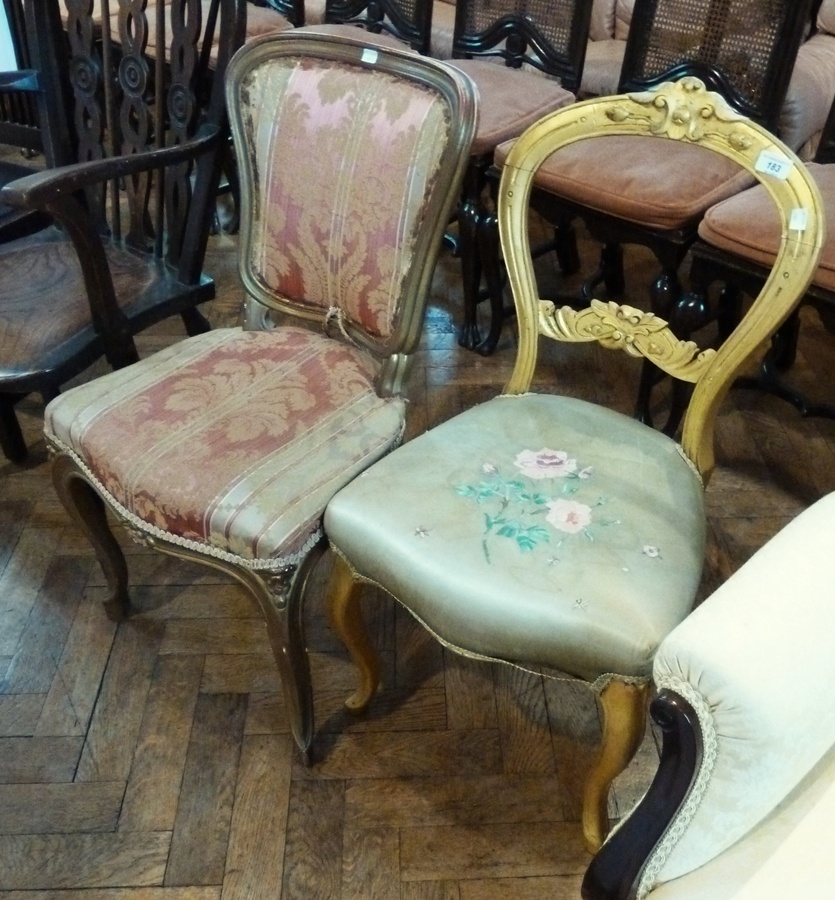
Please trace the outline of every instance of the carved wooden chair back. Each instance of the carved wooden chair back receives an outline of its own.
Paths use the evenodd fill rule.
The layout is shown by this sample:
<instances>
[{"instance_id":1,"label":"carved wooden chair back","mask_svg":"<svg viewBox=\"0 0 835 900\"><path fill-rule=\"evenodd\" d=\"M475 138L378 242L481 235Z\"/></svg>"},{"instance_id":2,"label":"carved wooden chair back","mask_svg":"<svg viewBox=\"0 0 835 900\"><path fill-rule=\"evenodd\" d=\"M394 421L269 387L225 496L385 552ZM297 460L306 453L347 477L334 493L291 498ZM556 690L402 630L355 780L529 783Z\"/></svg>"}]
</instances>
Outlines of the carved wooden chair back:
<instances>
[{"instance_id":1,"label":"carved wooden chair back","mask_svg":"<svg viewBox=\"0 0 835 900\"><path fill-rule=\"evenodd\" d=\"M282 15L295 27L299 27L305 25L305 7L304 0L248 0L253 5L259 7L268 7L274 9Z\"/></svg>"},{"instance_id":2,"label":"carved wooden chair back","mask_svg":"<svg viewBox=\"0 0 835 900\"><path fill-rule=\"evenodd\" d=\"M447 647L468 657L508 663L541 675L566 673L595 692L601 707L601 744L584 786L582 820L587 847L596 851L609 830L608 803L611 782L628 765L646 732L646 705L653 658L662 638L690 614L700 586L706 542L704 484L713 466L713 431L718 405L739 368L752 358L801 297L817 263L824 227L820 195L805 166L767 130L745 118L693 77L643 93L601 98L566 107L541 119L518 138L507 158L498 193L498 224L519 324L518 358L504 394L472 407L402 445L334 496L325 512L325 530L337 557L329 595L333 625L359 666L358 690L346 703L354 712L368 705L380 681L380 663L361 620L360 588L369 581L391 595ZM736 162L764 184L780 212L783 228L781 248L768 284L734 333L715 351L676 338L666 321L628 306L595 301L580 311L539 300L529 240L530 195L538 169L559 148L603 139L604 135L647 135L649 143L693 142ZM683 444L607 407L532 386L541 336L563 341L596 343L650 360L671 374L696 384L684 426Z\"/></svg>"},{"instance_id":3,"label":"carved wooden chair back","mask_svg":"<svg viewBox=\"0 0 835 900\"><path fill-rule=\"evenodd\" d=\"M69 79L72 90L79 162L146 152L182 143L193 137L202 126L226 126L222 76L229 58L241 41L235 0L149 0L101 0L111 14L102 16L97 29L90 0L65 0L69 46ZM123 238L129 246L154 254L176 268L183 283L194 283L200 276L217 177L215 154L203 158L197 167L188 161L86 188L89 213L116 239Z\"/></svg>"},{"instance_id":4,"label":"carved wooden chair back","mask_svg":"<svg viewBox=\"0 0 835 900\"><path fill-rule=\"evenodd\" d=\"M37 151L42 149L42 144L36 104L31 96L1 93L0 98L0 143ZM25 20L22 0L1 0L0 5L0 73L31 70L31 62L28 45L25 36Z\"/></svg>"},{"instance_id":5,"label":"carved wooden chair back","mask_svg":"<svg viewBox=\"0 0 835 900\"><path fill-rule=\"evenodd\" d=\"M824 237L823 202L815 182L792 152L761 126L741 117L718 93L707 91L703 82L689 77L646 92L586 101L546 119L524 134L507 157L499 192L499 228L519 322L519 353L507 392L513 394L528 391L536 363L539 334L571 342L594 341L650 361L667 374L695 385L684 419L682 442L684 451L706 480L714 464L713 433L718 407L740 369L765 348L764 344L801 300L813 276ZM567 306L557 310L552 302L539 300L531 261L527 217L534 176L544 161L562 146L587 139L648 133L709 148L736 162L763 184L779 210L782 226L781 246L769 277L752 307L719 349L702 349L693 341L679 339L660 316L613 302L593 300L590 307L578 311Z\"/></svg>"},{"instance_id":6,"label":"carved wooden chair back","mask_svg":"<svg viewBox=\"0 0 835 900\"><path fill-rule=\"evenodd\" d=\"M502 59L508 67L519 68L526 64L559 79L565 89L575 93L579 87L586 50L592 4L568 0L457 0L453 43L453 58L492 56Z\"/></svg>"},{"instance_id":7,"label":"carved wooden chair back","mask_svg":"<svg viewBox=\"0 0 835 900\"><path fill-rule=\"evenodd\" d=\"M406 43L414 50L424 55L429 55L432 20L432 0L325 0L325 23L358 25L371 33L390 35Z\"/></svg>"}]
</instances>

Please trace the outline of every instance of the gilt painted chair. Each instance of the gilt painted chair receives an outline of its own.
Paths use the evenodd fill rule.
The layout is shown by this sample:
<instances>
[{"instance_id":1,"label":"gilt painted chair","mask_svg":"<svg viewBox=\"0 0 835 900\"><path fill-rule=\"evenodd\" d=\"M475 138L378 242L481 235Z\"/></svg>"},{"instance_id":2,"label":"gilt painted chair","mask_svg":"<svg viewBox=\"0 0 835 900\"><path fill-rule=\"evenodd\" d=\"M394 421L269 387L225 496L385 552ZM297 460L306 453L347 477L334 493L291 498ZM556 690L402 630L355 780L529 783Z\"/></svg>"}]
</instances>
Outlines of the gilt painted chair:
<instances>
[{"instance_id":1,"label":"gilt painted chair","mask_svg":"<svg viewBox=\"0 0 835 900\"><path fill-rule=\"evenodd\" d=\"M827 897L835 881L835 859L830 849L835 812L835 711L829 690L835 675L831 638L835 624L835 494L828 494L788 524L662 642L654 661L653 678L658 693L651 710L663 738L660 764L649 790L597 854L586 873L581 894L585 900L778 900L791 897Z\"/></svg>"},{"instance_id":2,"label":"gilt painted chair","mask_svg":"<svg viewBox=\"0 0 835 900\"><path fill-rule=\"evenodd\" d=\"M648 298L657 314L670 317L682 294L678 268L695 237L700 216L714 203L751 185L752 181L729 161L702 153L697 146L684 145L656 148L642 138L618 137L587 149L567 147L543 166L538 175L534 203L540 213L558 226L575 218L582 220L594 239L602 244L600 269L590 276L586 296L593 296L601 282L612 299L622 295L624 288L622 256L624 244L649 247L659 266L650 284ZM643 90L664 81L691 75L703 80L738 110L778 134L777 124L799 46L810 24L811 0L782 0L765 4L750 0L635 0L620 78L619 91ZM647 368L638 403L640 418L649 422L649 394L654 374ZM495 162L501 166L510 146L498 147ZM682 332L689 317L684 309L680 314ZM669 420L670 432L674 431L677 417Z\"/></svg>"},{"instance_id":3,"label":"gilt painted chair","mask_svg":"<svg viewBox=\"0 0 835 900\"><path fill-rule=\"evenodd\" d=\"M405 423L404 380L420 336L424 307L445 224L457 194L475 125L476 103L471 82L440 64L407 51L372 50L352 36L333 37L294 30L248 43L230 65L227 96L242 175L243 200L239 268L246 295L247 328L218 329L174 345L134 365L62 394L46 410L46 436L55 451L54 479L60 497L92 541L110 584L109 612L117 618L130 612L125 559L109 528L104 508L114 511L131 533L163 552L219 568L241 581L261 608L280 675L293 735L306 759L313 737L312 693L302 625L302 598L305 582L323 546L321 516L329 496L399 442Z\"/></svg>"},{"instance_id":4,"label":"gilt painted chair","mask_svg":"<svg viewBox=\"0 0 835 900\"><path fill-rule=\"evenodd\" d=\"M551 114L522 135L509 155L499 190L499 226L519 321L520 341L515 369L502 395L472 408L405 444L334 496L325 514L325 530L338 558L329 592L333 622L359 667L359 687L346 705L359 711L368 704L380 680L376 654L365 633L358 604L363 582L382 586L451 650L471 657L554 670L585 681L598 697L603 721L602 747L586 783L582 817L586 844L596 850L608 830L607 801L611 780L626 766L645 733L646 701L654 654L660 642L691 610L701 578L706 536L703 488L714 466L713 433L719 405L735 375L790 312L812 278L823 235L819 194L802 163L767 131L739 115L695 78L644 92L586 101ZM762 182L777 205L783 226L781 247L768 284L740 325L717 351L678 339L660 317L611 302L596 301L581 311L538 300L528 235L530 194L540 165L561 148L616 135L652 135L653 140L703 147L737 163ZM570 397L530 391L541 336L568 342L593 342L651 360L670 374L695 385L685 421L682 444L624 414ZM784 161L785 181L759 171L772 159Z\"/></svg>"}]
</instances>

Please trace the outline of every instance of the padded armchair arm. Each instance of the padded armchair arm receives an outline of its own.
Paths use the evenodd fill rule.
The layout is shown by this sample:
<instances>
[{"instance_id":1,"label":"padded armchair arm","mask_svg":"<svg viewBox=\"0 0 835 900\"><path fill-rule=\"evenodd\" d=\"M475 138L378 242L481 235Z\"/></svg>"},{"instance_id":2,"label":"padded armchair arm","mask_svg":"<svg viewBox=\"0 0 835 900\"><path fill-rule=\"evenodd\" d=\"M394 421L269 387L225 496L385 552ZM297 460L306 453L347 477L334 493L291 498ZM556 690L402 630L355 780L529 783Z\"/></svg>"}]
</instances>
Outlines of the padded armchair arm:
<instances>
[{"instance_id":1,"label":"padded armchair arm","mask_svg":"<svg viewBox=\"0 0 835 900\"><path fill-rule=\"evenodd\" d=\"M112 179L120 178L193 159L212 149L219 137L220 129L213 125L202 129L189 141L152 151L97 160L60 167L36 173L13 181L0 190L0 201L11 206L31 209L43 208L58 216L58 212L51 208L55 200L83 188Z\"/></svg>"},{"instance_id":2,"label":"padded armchair arm","mask_svg":"<svg viewBox=\"0 0 835 900\"><path fill-rule=\"evenodd\" d=\"M742 839L786 798L835 743L835 716L829 688L835 678L835 658L830 649L835 620L835 554L831 551L835 524L835 492L814 504L769 542L725 584L662 642L655 660L654 678L660 692L655 711L665 735L662 761L650 791L595 858L584 881L584 897L594 900L626 900L702 866Z\"/></svg>"}]
</instances>

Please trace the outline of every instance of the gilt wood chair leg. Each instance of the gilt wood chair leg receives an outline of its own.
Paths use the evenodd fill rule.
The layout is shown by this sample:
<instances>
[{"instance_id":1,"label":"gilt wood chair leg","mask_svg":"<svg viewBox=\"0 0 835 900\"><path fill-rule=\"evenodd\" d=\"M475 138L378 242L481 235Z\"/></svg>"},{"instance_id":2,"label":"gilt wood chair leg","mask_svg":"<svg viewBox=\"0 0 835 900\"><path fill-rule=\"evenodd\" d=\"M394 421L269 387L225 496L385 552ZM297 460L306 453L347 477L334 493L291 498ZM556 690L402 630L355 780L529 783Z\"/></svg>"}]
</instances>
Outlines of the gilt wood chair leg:
<instances>
[{"instance_id":1,"label":"gilt wood chair leg","mask_svg":"<svg viewBox=\"0 0 835 900\"><path fill-rule=\"evenodd\" d=\"M56 492L65 509L83 531L92 545L105 576L110 592L104 604L109 619L120 622L129 615L131 608L128 591L128 572L123 552L111 529L107 518L105 504L70 456L59 454L53 462L52 477Z\"/></svg>"},{"instance_id":2,"label":"gilt wood chair leg","mask_svg":"<svg viewBox=\"0 0 835 900\"><path fill-rule=\"evenodd\" d=\"M369 638L359 607L359 601L363 586L361 582L355 580L350 568L337 554L328 590L329 606L332 626L348 650L358 670L358 688L345 702L346 709L353 713L364 712L380 684L380 664L378 655Z\"/></svg>"},{"instance_id":3,"label":"gilt wood chair leg","mask_svg":"<svg viewBox=\"0 0 835 900\"><path fill-rule=\"evenodd\" d=\"M601 747L586 782L583 801L582 822L585 847L592 853L596 853L609 831L608 800L611 783L627 766L639 747L645 733L649 687L647 683L638 685L612 680L600 694L599 699L603 720Z\"/></svg>"}]
</instances>

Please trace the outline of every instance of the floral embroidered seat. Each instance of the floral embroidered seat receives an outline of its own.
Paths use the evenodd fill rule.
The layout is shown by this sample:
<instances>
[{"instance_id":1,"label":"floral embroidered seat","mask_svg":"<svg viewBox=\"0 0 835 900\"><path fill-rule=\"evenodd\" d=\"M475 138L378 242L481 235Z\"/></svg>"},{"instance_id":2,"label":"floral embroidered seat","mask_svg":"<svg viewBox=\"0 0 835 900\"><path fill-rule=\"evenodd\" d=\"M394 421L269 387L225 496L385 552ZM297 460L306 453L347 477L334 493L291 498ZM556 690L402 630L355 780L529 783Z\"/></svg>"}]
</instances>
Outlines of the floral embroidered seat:
<instances>
[{"instance_id":1,"label":"floral embroidered seat","mask_svg":"<svg viewBox=\"0 0 835 900\"><path fill-rule=\"evenodd\" d=\"M405 410L402 393L410 355L417 345L431 274L468 157L476 116L474 88L466 78L410 52L368 48L361 40L289 31L249 42L230 65L227 98L242 175L243 213L239 266L246 293L246 327L217 330L183 341L132 366L62 394L46 408L46 436L57 455L53 474L60 497L95 545L112 590L107 610L117 617L129 612L126 562L109 529L101 500L141 539L164 552L207 563L230 572L248 589L261 607L280 674L293 734L306 759L313 735L312 695L301 621L304 581L324 546L320 519L329 496L401 441Z\"/></svg>"},{"instance_id":2,"label":"floral embroidered seat","mask_svg":"<svg viewBox=\"0 0 835 900\"><path fill-rule=\"evenodd\" d=\"M762 343L799 301L815 268L823 233L820 194L802 163L764 129L744 119L695 78L642 93L582 102L550 115L524 133L509 156L499 189L499 226L519 323L519 349L513 374L502 395L465 412L413 440L367 470L329 501L324 529L340 559L329 594L334 623L359 666L359 689L348 701L349 708L364 709L377 686L379 666L359 615L358 599L363 581L381 585L446 645L466 655L525 666L545 666L588 683L602 706L603 741L584 790L583 827L587 847L596 850L608 831L607 802L610 782L628 763L644 736L648 687L654 655L662 639L689 614L699 585L706 540L702 484L713 470L713 430L719 404L741 366L762 352ZM733 160L765 184L784 223L781 247L770 280L737 329L717 350L678 340L664 320L634 308L596 300L580 311L538 300L527 229L531 189L539 167L559 147L608 135L631 134L696 143ZM595 342L653 362L669 374L695 385L683 427L682 444L620 413L575 398L530 392L540 336L562 341ZM780 177L765 174L776 159Z\"/></svg>"}]
</instances>

